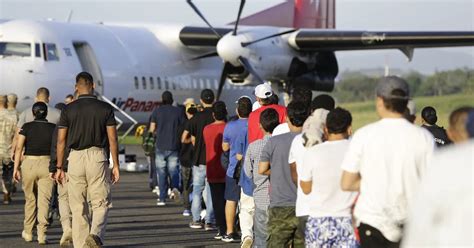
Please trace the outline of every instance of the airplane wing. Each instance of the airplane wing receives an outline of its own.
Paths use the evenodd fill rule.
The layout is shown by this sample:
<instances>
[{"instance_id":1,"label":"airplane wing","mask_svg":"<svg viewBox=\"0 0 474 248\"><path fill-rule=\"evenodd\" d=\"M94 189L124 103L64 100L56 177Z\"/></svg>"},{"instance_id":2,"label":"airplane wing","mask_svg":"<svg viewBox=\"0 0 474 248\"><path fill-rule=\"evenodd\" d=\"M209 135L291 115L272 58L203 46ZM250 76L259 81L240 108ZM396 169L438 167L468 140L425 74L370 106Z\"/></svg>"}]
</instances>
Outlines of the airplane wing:
<instances>
[{"instance_id":1,"label":"airplane wing","mask_svg":"<svg viewBox=\"0 0 474 248\"><path fill-rule=\"evenodd\" d=\"M289 43L295 50L312 52L323 51L363 50L380 49L400 49L411 61L413 54L413 48L441 47L470 46L474 46L474 32L458 32L454 31L450 32L424 31L420 32L412 31L394 31L384 32L356 31L322 30L301 29L292 34L289 38Z\"/></svg>"}]
</instances>

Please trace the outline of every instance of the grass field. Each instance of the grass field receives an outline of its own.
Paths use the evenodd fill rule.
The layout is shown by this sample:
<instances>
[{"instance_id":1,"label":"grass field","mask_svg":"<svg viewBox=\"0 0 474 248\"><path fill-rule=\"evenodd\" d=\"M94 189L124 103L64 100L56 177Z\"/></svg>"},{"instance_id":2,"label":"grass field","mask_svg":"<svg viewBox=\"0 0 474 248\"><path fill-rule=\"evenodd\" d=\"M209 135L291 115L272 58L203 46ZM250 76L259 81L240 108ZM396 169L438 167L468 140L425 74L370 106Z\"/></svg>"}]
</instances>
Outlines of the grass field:
<instances>
[{"instance_id":1,"label":"grass field","mask_svg":"<svg viewBox=\"0 0 474 248\"><path fill-rule=\"evenodd\" d=\"M462 106L474 106L474 96L470 94L455 94L457 95L452 95L436 97L419 97L414 99L416 104L417 112L417 124L420 124L421 116L420 117L421 111L425 106L432 106L438 111L438 124L442 126L447 126L449 114L455 109ZM353 116L353 124L354 130L359 128L378 119L375 109L374 101L369 101L367 102L343 103L340 106L349 110ZM141 144L141 138L137 138L132 135L122 140L120 143L125 145L136 144Z\"/></svg>"},{"instance_id":2,"label":"grass field","mask_svg":"<svg viewBox=\"0 0 474 248\"><path fill-rule=\"evenodd\" d=\"M453 110L462 106L474 106L474 96L470 94L457 94L453 95L434 97L422 97L414 98L417 110L417 124L421 124L421 110L426 106L432 106L437 110L438 116L438 125L446 127L448 124L448 119L449 115ZM373 100L368 102L344 103L340 106L347 109L353 114L353 126L355 130L369 123L376 121L378 117L375 111L375 105Z\"/></svg>"}]
</instances>

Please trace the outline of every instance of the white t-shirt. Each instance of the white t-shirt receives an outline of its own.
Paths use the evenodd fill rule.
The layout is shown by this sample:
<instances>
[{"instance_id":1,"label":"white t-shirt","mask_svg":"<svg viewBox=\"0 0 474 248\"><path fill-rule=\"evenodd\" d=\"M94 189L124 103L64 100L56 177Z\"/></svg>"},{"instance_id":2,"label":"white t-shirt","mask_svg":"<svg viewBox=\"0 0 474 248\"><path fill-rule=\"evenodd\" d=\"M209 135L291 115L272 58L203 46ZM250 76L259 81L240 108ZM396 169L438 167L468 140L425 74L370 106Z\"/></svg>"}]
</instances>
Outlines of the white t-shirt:
<instances>
[{"instance_id":1,"label":"white t-shirt","mask_svg":"<svg viewBox=\"0 0 474 248\"><path fill-rule=\"evenodd\" d=\"M310 197L308 205L310 208L309 216L313 217L351 217L351 207L354 203L357 193L355 192L346 192L342 191L340 184L342 173L341 164L348 149L349 145L349 140L340 140L338 141L327 141L321 144L308 148L304 154L303 164L299 173L299 180L307 182L312 181L312 191L308 196Z\"/></svg>"},{"instance_id":2,"label":"white t-shirt","mask_svg":"<svg viewBox=\"0 0 474 248\"><path fill-rule=\"evenodd\" d=\"M403 241L403 247L473 247L474 243L474 219L473 206L474 187L473 183L474 161L474 140L468 143L454 146L440 150L441 152L433 157L432 162L429 164L430 168L423 179L410 212L410 216Z\"/></svg>"},{"instance_id":3,"label":"white t-shirt","mask_svg":"<svg viewBox=\"0 0 474 248\"><path fill-rule=\"evenodd\" d=\"M273 132L272 131L272 136L275 136L287 133L291 132L290 131L288 123L285 122L285 123L280 124L276 127L275 128Z\"/></svg>"},{"instance_id":4,"label":"white t-shirt","mask_svg":"<svg viewBox=\"0 0 474 248\"><path fill-rule=\"evenodd\" d=\"M289 159L288 164L296 163L297 167L296 168L298 176L298 181L299 183L300 177L304 171L302 171L303 165L303 159L306 149L303 144L302 134L299 134L293 139L289 153ZM298 183L297 188L297 197L295 211L297 217L304 216L308 216L309 214L310 205L312 204L310 196L303 193L302 189Z\"/></svg>"},{"instance_id":5,"label":"white t-shirt","mask_svg":"<svg viewBox=\"0 0 474 248\"><path fill-rule=\"evenodd\" d=\"M405 223L408 213L408 209L413 200L420 181L425 173L428 161L432 154L434 148L433 137L428 131L416 126L401 118L386 118L372 124L367 125L356 132L351 142L347 153L342 164L342 170L353 173L360 173L361 177L360 194L355 209L355 216L358 221L372 226L380 231L389 241L398 242L402 234L401 225Z\"/></svg>"}]
</instances>

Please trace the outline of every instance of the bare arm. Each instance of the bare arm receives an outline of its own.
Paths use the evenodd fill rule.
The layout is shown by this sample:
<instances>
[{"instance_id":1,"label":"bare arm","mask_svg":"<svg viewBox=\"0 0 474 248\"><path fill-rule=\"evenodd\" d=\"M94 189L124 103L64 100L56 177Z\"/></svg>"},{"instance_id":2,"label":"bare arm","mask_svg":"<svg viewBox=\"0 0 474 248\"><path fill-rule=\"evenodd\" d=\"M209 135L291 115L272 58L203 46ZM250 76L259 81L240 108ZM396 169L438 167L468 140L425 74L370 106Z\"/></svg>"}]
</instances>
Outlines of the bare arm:
<instances>
[{"instance_id":1,"label":"bare arm","mask_svg":"<svg viewBox=\"0 0 474 248\"><path fill-rule=\"evenodd\" d=\"M230 146L229 143L224 142L222 145L222 149L225 153L226 152L230 150ZM239 160L241 160L240 158Z\"/></svg>"},{"instance_id":2,"label":"bare arm","mask_svg":"<svg viewBox=\"0 0 474 248\"><path fill-rule=\"evenodd\" d=\"M156 123L154 122L150 122L150 126L148 132L150 133L154 133L156 129Z\"/></svg>"},{"instance_id":3,"label":"bare arm","mask_svg":"<svg viewBox=\"0 0 474 248\"><path fill-rule=\"evenodd\" d=\"M302 189L303 193L307 195L311 193L312 189L312 181L300 181L300 188Z\"/></svg>"},{"instance_id":4,"label":"bare arm","mask_svg":"<svg viewBox=\"0 0 474 248\"><path fill-rule=\"evenodd\" d=\"M117 135L116 126L107 126L107 134L109 143L109 147L111 154L113 162L112 177L112 183L114 184L118 182L119 180L119 167L118 152L118 148Z\"/></svg>"},{"instance_id":5,"label":"bare arm","mask_svg":"<svg viewBox=\"0 0 474 248\"><path fill-rule=\"evenodd\" d=\"M296 168L296 163L291 163L290 166L291 176L294 183L296 186L298 183L298 176Z\"/></svg>"},{"instance_id":6,"label":"bare arm","mask_svg":"<svg viewBox=\"0 0 474 248\"><path fill-rule=\"evenodd\" d=\"M192 143L192 139L190 135L188 134L190 134L189 131L185 130L184 130L182 135L181 138L181 142L184 144L188 144Z\"/></svg>"},{"instance_id":7,"label":"bare arm","mask_svg":"<svg viewBox=\"0 0 474 248\"><path fill-rule=\"evenodd\" d=\"M353 173L345 171L344 170L342 175L341 182L341 189L345 191L360 191L360 185L361 177L359 173Z\"/></svg>"},{"instance_id":8,"label":"bare arm","mask_svg":"<svg viewBox=\"0 0 474 248\"><path fill-rule=\"evenodd\" d=\"M259 162L258 169L258 173L262 175L267 175L269 176L271 174L270 163L268 162Z\"/></svg>"},{"instance_id":9,"label":"bare arm","mask_svg":"<svg viewBox=\"0 0 474 248\"><path fill-rule=\"evenodd\" d=\"M67 133L68 129L66 128L60 128L58 129L57 146L57 168L63 168L64 154L65 156L66 141Z\"/></svg>"},{"instance_id":10,"label":"bare arm","mask_svg":"<svg viewBox=\"0 0 474 248\"><path fill-rule=\"evenodd\" d=\"M196 142L196 137L195 136L191 136L191 142L194 147Z\"/></svg>"}]
</instances>

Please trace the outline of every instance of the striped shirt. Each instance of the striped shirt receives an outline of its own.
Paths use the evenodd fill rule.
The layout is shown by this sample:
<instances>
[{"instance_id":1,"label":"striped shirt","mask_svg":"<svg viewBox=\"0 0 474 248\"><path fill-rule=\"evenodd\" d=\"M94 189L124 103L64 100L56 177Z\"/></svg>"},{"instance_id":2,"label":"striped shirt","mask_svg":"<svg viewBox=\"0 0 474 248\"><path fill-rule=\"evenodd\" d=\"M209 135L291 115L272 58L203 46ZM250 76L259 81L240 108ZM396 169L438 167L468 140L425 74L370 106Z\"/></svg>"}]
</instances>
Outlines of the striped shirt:
<instances>
[{"instance_id":1,"label":"striped shirt","mask_svg":"<svg viewBox=\"0 0 474 248\"><path fill-rule=\"evenodd\" d=\"M270 203L269 188L269 176L263 175L258 174L258 165L260 161L260 156L263 149L265 145L268 141L271 136L267 135L262 139L256 140L249 145L246 154L244 162L244 167L245 173L253 182L254 187L253 194L255 206L260 209L267 209Z\"/></svg>"}]
</instances>

